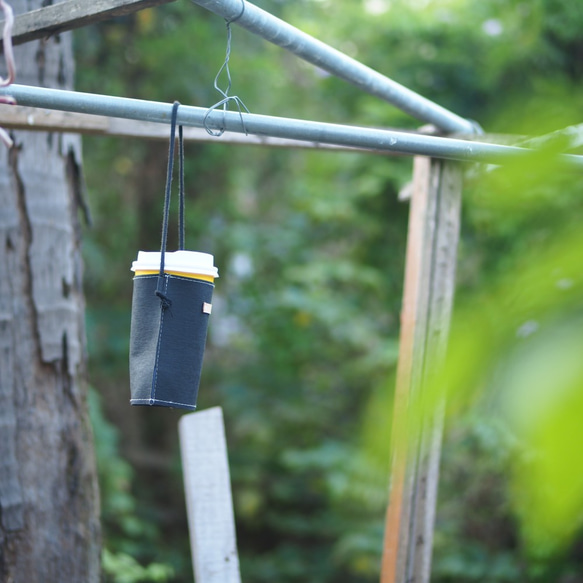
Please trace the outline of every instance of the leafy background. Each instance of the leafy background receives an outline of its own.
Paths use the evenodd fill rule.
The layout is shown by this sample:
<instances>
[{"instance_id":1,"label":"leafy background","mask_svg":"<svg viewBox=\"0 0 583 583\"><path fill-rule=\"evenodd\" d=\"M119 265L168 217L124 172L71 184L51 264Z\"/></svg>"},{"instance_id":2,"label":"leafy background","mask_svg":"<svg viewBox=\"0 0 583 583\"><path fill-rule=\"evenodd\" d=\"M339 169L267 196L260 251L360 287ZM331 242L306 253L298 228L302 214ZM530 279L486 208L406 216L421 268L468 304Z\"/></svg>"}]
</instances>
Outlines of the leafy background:
<instances>
[{"instance_id":1,"label":"leafy background","mask_svg":"<svg viewBox=\"0 0 583 583\"><path fill-rule=\"evenodd\" d=\"M250 582L378 581L387 495L392 387L397 356L408 207L397 195L411 178L411 160L405 157L229 146L218 138L210 144L186 144L187 247L212 253L219 268L198 408L224 407L243 580ZM535 161L503 169L467 168L450 372L455 379L445 439L436 530L433 578L436 582L478 581L582 581L580 482L577 466L580 431L576 417L566 424L565 411L583 411L574 395L583 383L577 364L581 346L580 226L583 206L576 175L555 166L550 149ZM86 136L84 140L85 179L93 220L84 241L91 398L99 465L105 535L104 570L109 581L192 581L177 435L178 411L130 408L127 366L131 287L129 267L139 249L158 249L167 142ZM478 121L491 134L541 135L581 121L582 114L583 4L572 0L352 0L264 0L258 5L461 115ZM76 32L77 90L209 107L219 99L212 82L225 57L225 22L186 0L158 7ZM231 65L233 88L252 112L366 126L416 128L419 122L234 26Z\"/></svg>"}]
</instances>

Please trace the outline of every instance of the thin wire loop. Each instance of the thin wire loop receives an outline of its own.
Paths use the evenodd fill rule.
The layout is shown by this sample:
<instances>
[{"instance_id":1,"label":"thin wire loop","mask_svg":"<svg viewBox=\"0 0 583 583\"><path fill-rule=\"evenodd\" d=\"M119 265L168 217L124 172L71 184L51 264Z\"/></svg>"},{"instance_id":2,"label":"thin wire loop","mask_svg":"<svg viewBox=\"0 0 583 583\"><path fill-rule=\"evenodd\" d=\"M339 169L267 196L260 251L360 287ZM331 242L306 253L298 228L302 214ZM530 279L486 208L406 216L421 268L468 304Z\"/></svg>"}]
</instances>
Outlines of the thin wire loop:
<instances>
[{"instance_id":1,"label":"thin wire loop","mask_svg":"<svg viewBox=\"0 0 583 583\"><path fill-rule=\"evenodd\" d=\"M0 76L0 87L6 87L13 83L16 73L16 69L12 45L12 31L14 20L13 10L9 4L4 0L0 0L0 8L2 9L4 16L3 43L3 48L6 62L7 76L5 79ZM4 128L0 128L0 140L9 148L13 147L13 141ZM0 96L0 103L12 105L16 104L16 100L9 96Z\"/></svg>"},{"instance_id":2,"label":"thin wire loop","mask_svg":"<svg viewBox=\"0 0 583 583\"><path fill-rule=\"evenodd\" d=\"M0 87L4 87L13 83L15 78L16 70L12 45L12 31L14 20L13 10L9 4L4 0L0 0L0 8L2 9L4 16L3 43L3 47L8 75L5 79L0 76ZM9 99L14 103L13 97L0 97L0 103L9 103Z\"/></svg>"},{"instance_id":3,"label":"thin wire loop","mask_svg":"<svg viewBox=\"0 0 583 583\"><path fill-rule=\"evenodd\" d=\"M214 87L224 98L208 108L203 120L204 127L208 134L215 137L220 137L225 131L224 126L216 130L209 127L208 123L208 119L212 112L222 107L223 112L228 111L228 104L232 101L236 104L240 117L243 129L246 135L248 134L243 117L243 110L249 114L250 111L239 97L229 95L232 85L232 80L229 67L229 63L231 54L231 42L232 38L231 23L235 22L241 18L244 14L246 5L245 0L242 0L242 8L239 14L234 18L230 20L225 19L227 32L227 42L225 59L214 80ZM222 90L219 85L219 79L224 70L227 78L227 86L225 90Z\"/></svg>"},{"instance_id":4,"label":"thin wire loop","mask_svg":"<svg viewBox=\"0 0 583 583\"><path fill-rule=\"evenodd\" d=\"M208 134L215 137L221 137L226 129L222 126L219 130L214 130L208 126L207 120L211 113L223 105L223 111L228 111L226 106L229 101L234 101L237 106L245 135L249 135L244 121L242 107L246 113L250 113L250 111L238 96L228 96L218 102L209 108L208 109L203 119L204 127Z\"/></svg>"},{"instance_id":5,"label":"thin wire loop","mask_svg":"<svg viewBox=\"0 0 583 583\"><path fill-rule=\"evenodd\" d=\"M242 7L240 13L234 18L229 21L228 20L228 24L233 23L239 20L244 15L246 7L246 3L245 0L241 0L242 2Z\"/></svg>"}]
</instances>

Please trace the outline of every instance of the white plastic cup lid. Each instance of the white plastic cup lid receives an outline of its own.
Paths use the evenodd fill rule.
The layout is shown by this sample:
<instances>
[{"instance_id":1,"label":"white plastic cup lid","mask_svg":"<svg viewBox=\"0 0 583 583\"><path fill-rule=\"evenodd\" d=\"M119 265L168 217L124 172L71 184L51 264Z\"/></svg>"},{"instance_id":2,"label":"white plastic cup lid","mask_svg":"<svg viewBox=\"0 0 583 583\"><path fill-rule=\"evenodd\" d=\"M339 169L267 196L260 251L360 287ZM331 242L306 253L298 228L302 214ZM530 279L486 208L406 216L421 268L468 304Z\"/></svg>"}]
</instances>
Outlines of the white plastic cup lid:
<instances>
[{"instance_id":1,"label":"white plastic cup lid","mask_svg":"<svg viewBox=\"0 0 583 583\"><path fill-rule=\"evenodd\" d=\"M165 253L165 271L175 271L185 273L204 275L219 278L218 270L214 265L214 256L206 253L191 251L180 250ZM132 262L131 271L158 271L160 267L161 252L154 252L138 251L137 260Z\"/></svg>"}]
</instances>

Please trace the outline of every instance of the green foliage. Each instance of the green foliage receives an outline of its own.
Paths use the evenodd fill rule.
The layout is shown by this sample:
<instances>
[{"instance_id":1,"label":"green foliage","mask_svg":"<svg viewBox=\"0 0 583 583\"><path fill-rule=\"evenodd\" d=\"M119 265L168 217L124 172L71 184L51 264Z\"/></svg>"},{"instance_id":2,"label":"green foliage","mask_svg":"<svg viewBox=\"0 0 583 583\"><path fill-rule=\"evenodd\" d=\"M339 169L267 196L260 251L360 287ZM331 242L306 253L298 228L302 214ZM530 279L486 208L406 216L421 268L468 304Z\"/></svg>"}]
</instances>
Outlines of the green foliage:
<instances>
[{"instance_id":1,"label":"green foliage","mask_svg":"<svg viewBox=\"0 0 583 583\"><path fill-rule=\"evenodd\" d=\"M396 359L408 209L396 196L410 178L411 164L407 158L227 146L218 139L213 143L186 145L187 247L214 253L219 271L198 406L221 405L225 411L241 563L244 581L377 581L387 494L392 387ZM581 199L574 177L551 165L552 151L505 169L472 168L465 194L459 273L459 303L452 336L455 412L481 398L475 388L488 388L478 413L452 426L445 450L434 571L435 581L543 581L583 572L568 546L578 527L578 518L567 530L557 516L577 516L579 477L561 471L579 455L565 444L570 435L578 437L576 392L578 332L571 324L579 308ZM130 264L139 249L158 249L167 143L90 137L84 140L86 180L95 225L84 238L91 382L103 393L104 421L93 404L106 542L104 568L114 580L192 580L176 435L176 413L128 409L127 354L131 292ZM581 3L562 0L363 1L335 4L329 0L288 2L266 0L261 6L452 110L478 121L489 131L527 135L553 131L581 120ZM77 38L78 90L209 106L220 98L211 85L225 55L225 22L185 0L85 29ZM371 126L418 127L410 117L233 26L232 93L240 96L252 112ZM562 567L550 554L544 531L563 544ZM547 386L554 386L560 399L549 399ZM536 448L546 452L541 459L531 454Z\"/></svg>"},{"instance_id":2,"label":"green foliage","mask_svg":"<svg viewBox=\"0 0 583 583\"><path fill-rule=\"evenodd\" d=\"M119 449L119 430L104 418L99 396L91 387L89 393L89 412L94 434L101 500L101 513L105 534L104 547L102 555L102 569L109 583L134 583L150 581L169 581L174 575L174 569L170 564L153 562L144 567L129 554L141 556L145 540L157 539L159 535L155 526L144 520L137 511L136 500L132 490L134 473L129 464L121 457ZM116 548L116 553L108 549Z\"/></svg>"},{"instance_id":3,"label":"green foliage","mask_svg":"<svg viewBox=\"0 0 583 583\"><path fill-rule=\"evenodd\" d=\"M102 557L103 570L106 575L111 576L114 583L166 582L174 575L173 569L166 564L152 563L146 567L143 567L130 556L122 553L114 554L105 549Z\"/></svg>"},{"instance_id":4,"label":"green foliage","mask_svg":"<svg viewBox=\"0 0 583 583\"><path fill-rule=\"evenodd\" d=\"M111 520L114 516L123 530L128 531L139 530L133 527L135 520L133 516L135 509L135 502L131 494L132 470L128 463L119 456L119 431L104 418L99 397L93 388L89 390L89 410L96 443L96 456L99 475L100 490L103 498L102 517L106 520Z\"/></svg>"}]
</instances>

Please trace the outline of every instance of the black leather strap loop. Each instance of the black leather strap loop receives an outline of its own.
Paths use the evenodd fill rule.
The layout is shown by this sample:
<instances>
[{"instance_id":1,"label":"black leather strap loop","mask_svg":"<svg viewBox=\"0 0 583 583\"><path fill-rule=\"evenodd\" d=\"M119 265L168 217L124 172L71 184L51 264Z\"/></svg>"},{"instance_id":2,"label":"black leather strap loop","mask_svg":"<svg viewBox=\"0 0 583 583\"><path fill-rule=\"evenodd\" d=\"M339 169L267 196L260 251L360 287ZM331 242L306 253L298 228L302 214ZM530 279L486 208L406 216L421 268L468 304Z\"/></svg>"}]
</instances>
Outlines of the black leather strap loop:
<instances>
[{"instance_id":1,"label":"black leather strap loop","mask_svg":"<svg viewBox=\"0 0 583 583\"><path fill-rule=\"evenodd\" d=\"M174 161L177 113L180 103L176 100L172 106L170 139L165 194L164 211L162 229L160 266L156 294L161 300L163 310L169 306L171 302L165 295L163 291L164 285L164 276L165 256L167 245L169 217ZM179 240L179 249L184 250L184 208L185 204L184 199L184 161L183 128L179 125Z\"/></svg>"}]
</instances>

